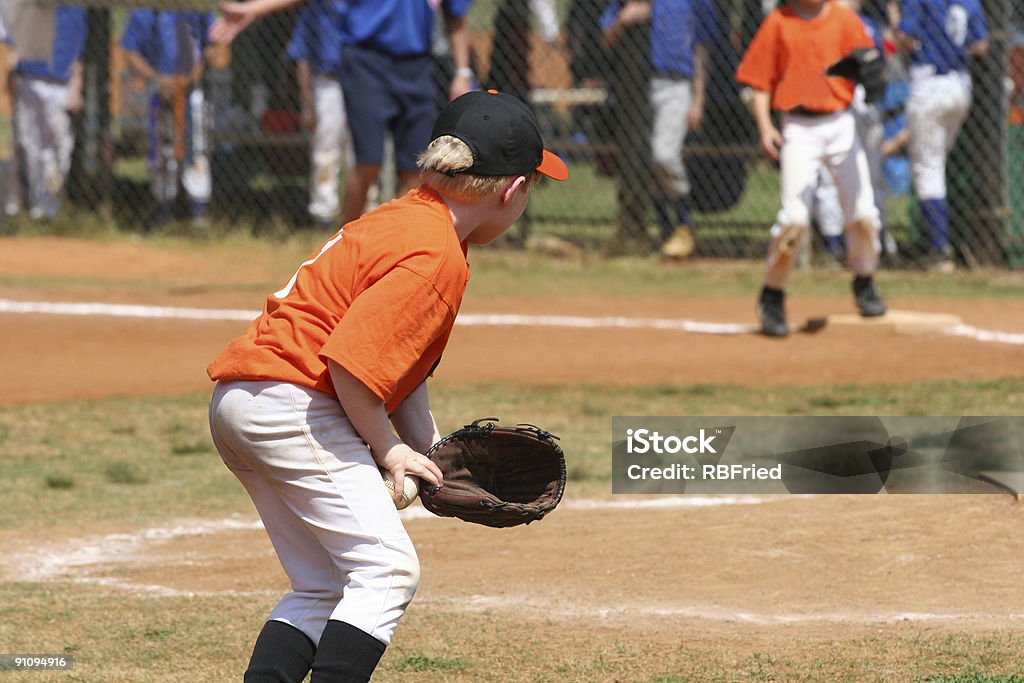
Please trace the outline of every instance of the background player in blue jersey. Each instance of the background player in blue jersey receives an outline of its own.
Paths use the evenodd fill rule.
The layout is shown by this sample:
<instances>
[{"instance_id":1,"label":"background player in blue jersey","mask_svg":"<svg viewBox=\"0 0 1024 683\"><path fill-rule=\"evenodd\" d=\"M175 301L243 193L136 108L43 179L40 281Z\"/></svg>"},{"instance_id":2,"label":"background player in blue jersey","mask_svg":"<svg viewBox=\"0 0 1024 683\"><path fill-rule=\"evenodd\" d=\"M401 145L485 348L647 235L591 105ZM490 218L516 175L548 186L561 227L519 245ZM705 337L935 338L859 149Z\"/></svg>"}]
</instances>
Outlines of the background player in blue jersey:
<instances>
[{"instance_id":1,"label":"background player in blue jersey","mask_svg":"<svg viewBox=\"0 0 1024 683\"><path fill-rule=\"evenodd\" d=\"M304 129L311 132L311 167L309 213L314 222L323 227L336 227L340 206L338 187L341 166L351 167L353 162L352 143L344 105L344 98L338 78L341 56L341 16L346 4L341 0L313 0L302 6L286 53L296 63L301 105L301 121Z\"/></svg>"},{"instance_id":2,"label":"background player in blue jersey","mask_svg":"<svg viewBox=\"0 0 1024 683\"><path fill-rule=\"evenodd\" d=\"M688 132L700 127L704 112L708 65L708 45L712 43L718 30L709 0L664 0L657 2L627 2L620 7L616 2L610 3L602 19L606 46L614 46L625 29L637 23L650 22L650 65L652 72L649 94L653 116L651 147L657 184L654 201L662 233L662 254L670 258L685 258L695 248L690 211L690 187L682 157L684 141Z\"/></svg>"},{"instance_id":3,"label":"background player in blue jersey","mask_svg":"<svg viewBox=\"0 0 1024 683\"><path fill-rule=\"evenodd\" d=\"M59 6L54 15L54 37L52 53L48 59L18 59L11 74L10 86L14 101L13 124L14 161L9 178L6 211L11 216L27 207L31 219L52 219L59 211L66 177L69 170L74 144L70 113L81 109L81 57L86 37L86 11L83 7ZM12 48L17 55L19 36L14 35Z\"/></svg>"},{"instance_id":4,"label":"background player in blue jersey","mask_svg":"<svg viewBox=\"0 0 1024 683\"><path fill-rule=\"evenodd\" d=\"M910 57L910 92L907 111L912 176L930 249L929 261L936 270L949 273L954 267L949 240L947 192L945 178L945 168L948 155L968 114L971 98L971 82L968 67L969 57L986 53L988 46L988 28L978 0L904 0L899 28L900 43Z\"/></svg>"},{"instance_id":5,"label":"background player in blue jersey","mask_svg":"<svg viewBox=\"0 0 1024 683\"><path fill-rule=\"evenodd\" d=\"M193 219L199 222L205 220L212 187L206 139L205 99L202 87L203 53L213 18L211 13L136 9L131 12L121 42L129 67L136 75L151 84L150 121L150 157L151 188L157 203L157 210L152 222L157 225L171 219L180 183L190 200Z\"/></svg>"},{"instance_id":6,"label":"background player in blue jersey","mask_svg":"<svg viewBox=\"0 0 1024 683\"><path fill-rule=\"evenodd\" d=\"M350 221L362 214L370 187L377 182L383 160L385 139L389 133L394 141L395 161L399 176L399 192L403 194L418 185L419 175L415 159L429 141L431 125L439 110L434 94L432 44L436 11L442 11L454 67L454 75L448 90L452 99L472 89L474 74L470 66L469 35L465 17L473 0L348 0L342 20L343 47L340 76L356 158L355 170L347 178L341 212L342 224ZM224 15L210 31L216 42L228 43L257 18L296 5L304 0L254 0L250 2L227 2L220 4Z\"/></svg>"}]
</instances>

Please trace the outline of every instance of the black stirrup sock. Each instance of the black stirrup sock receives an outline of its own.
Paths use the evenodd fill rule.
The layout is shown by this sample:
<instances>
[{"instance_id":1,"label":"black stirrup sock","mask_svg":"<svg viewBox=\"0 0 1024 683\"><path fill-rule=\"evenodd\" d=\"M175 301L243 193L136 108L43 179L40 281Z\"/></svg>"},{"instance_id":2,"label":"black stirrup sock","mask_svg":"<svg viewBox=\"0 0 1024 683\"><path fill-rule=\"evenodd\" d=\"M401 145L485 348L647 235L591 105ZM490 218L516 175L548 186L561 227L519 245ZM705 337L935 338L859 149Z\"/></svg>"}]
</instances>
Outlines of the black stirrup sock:
<instances>
[{"instance_id":1,"label":"black stirrup sock","mask_svg":"<svg viewBox=\"0 0 1024 683\"><path fill-rule=\"evenodd\" d=\"M386 648L385 644L360 629L341 621L329 620L321 637L312 666L311 683L363 683L368 682Z\"/></svg>"},{"instance_id":2,"label":"black stirrup sock","mask_svg":"<svg viewBox=\"0 0 1024 683\"><path fill-rule=\"evenodd\" d=\"M314 643L300 630L284 622L273 620L266 622L257 639L243 680L247 683L301 683L311 668L316 649Z\"/></svg>"}]
</instances>

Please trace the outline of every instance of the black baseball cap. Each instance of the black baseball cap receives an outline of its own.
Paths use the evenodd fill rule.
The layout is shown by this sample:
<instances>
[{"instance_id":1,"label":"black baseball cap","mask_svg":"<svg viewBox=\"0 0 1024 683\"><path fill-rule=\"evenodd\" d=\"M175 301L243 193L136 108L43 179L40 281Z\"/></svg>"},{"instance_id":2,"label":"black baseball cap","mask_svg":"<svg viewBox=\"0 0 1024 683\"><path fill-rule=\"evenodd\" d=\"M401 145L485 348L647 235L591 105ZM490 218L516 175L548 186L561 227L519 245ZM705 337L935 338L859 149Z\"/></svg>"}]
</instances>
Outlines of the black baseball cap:
<instances>
[{"instance_id":1,"label":"black baseball cap","mask_svg":"<svg viewBox=\"0 0 1024 683\"><path fill-rule=\"evenodd\" d=\"M464 172L484 176L509 176L526 175L535 170L555 180L566 180L569 174L565 163L556 155L544 149L540 132L535 117L527 105L516 97L493 90L469 92L450 102L437 117L431 136L431 141L447 134L467 143L473 154L474 164Z\"/></svg>"}]
</instances>

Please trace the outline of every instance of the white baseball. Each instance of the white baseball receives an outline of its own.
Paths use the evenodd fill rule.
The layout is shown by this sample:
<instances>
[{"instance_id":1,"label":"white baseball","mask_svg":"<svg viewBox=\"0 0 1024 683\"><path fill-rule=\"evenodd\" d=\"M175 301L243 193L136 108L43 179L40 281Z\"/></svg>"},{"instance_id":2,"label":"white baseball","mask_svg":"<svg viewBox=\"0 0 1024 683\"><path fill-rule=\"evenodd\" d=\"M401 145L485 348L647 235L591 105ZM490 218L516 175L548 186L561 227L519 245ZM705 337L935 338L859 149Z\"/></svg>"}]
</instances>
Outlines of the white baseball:
<instances>
[{"instance_id":1,"label":"white baseball","mask_svg":"<svg viewBox=\"0 0 1024 683\"><path fill-rule=\"evenodd\" d=\"M396 502L396 508L400 510L405 508L410 505L417 496L419 491L419 482L418 478L412 475L406 474L404 481L404 487L403 495L400 501ZM381 472L384 483L391 495L395 490L395 483L393 475L389 471L383 470Z\"/></svg>"}]
</instances>

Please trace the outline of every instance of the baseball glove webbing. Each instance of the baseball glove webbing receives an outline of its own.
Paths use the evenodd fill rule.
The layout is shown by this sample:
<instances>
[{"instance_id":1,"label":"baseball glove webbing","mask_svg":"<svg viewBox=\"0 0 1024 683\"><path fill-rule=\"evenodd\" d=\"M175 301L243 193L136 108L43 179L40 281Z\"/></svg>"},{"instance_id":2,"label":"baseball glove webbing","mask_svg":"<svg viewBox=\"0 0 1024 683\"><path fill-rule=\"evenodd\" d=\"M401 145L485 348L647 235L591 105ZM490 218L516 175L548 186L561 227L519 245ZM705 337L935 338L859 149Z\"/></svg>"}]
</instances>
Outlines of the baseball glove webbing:
<instances>
[{"instance_id":1,"label":"baseball glove webbing","mask_svg":"<svg viewBox=\"0 0 1024 683\"><path fill-rule=\"evenodd\" d=\"M427 454L442 471L444 482L442 487L424 486L420 495L423 506L430 512L492 527L506 527L529 523L541 519L557 506L564 492L566 480L566 467L563 453L556 441L558 437L534 425L520 424L509 428L496 426L497 417L478 419L447 436L433 446Z\"/></svg>"}]
</instances>

